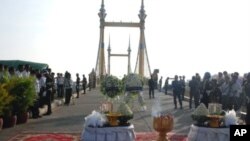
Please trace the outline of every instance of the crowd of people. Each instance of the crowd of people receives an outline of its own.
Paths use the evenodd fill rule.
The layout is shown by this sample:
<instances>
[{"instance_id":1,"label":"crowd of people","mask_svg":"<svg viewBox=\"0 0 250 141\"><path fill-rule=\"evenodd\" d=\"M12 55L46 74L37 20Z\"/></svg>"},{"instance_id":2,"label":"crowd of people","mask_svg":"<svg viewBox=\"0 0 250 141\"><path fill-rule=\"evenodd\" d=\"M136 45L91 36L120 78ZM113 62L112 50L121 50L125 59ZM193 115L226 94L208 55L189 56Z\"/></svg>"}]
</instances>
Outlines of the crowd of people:
<instances>
[{"instance_id":1,"label":"crowd of people","mask_svg":"<svg viewBox=\"0 0 250 141\"><path fill-rule=\"evenodd\" d=\"M194 102L194 107L197 108L200 103L204 103L208 107L208 103L217 103L222 104L222 109L226 111L234 109L236 111L240 110L243 105L246 106L247 111L246 122L250 124L250 73L244 74L244 76L240 77L238 71L230 74L226 71L222 72L218 72L218 74L212 76L209 72L205 73L202 79L198 72L195 74L190 81L186 82L185 80L185 76L179 76L175 75L171 84L173 95L173 99L176 110L177 106L177 98L181 109L182 109L182 101L184 98L185 92L185 88L189 86L189 108L192 109L193 107L193 100ZM173 79L168 77L165 81L164 87L165 91L165 95L169 89L168 89L170 85L168 80ZM159 80L159 89L161 89L161 83Z\"/></svg>"},{"instance_id":2,"label":"crowd of people","mask_svg":"<svg viewBox=\"0 0 250 141\"><path fill-rule=\"evenodd\" d=\"M77 97L75 98L79 98L80 94L81 89L82 90L82 94L86 94L86 89L89 88L89 91L90 90L96 86L92 83L95 83L95 73L94 75L92 71L89 75L89 82L88 84L87 79L83 73L82 78L82 80L77 72L76 76L76 80L74 81L72 80L71 73L67 71L63 74L64 73L57 73L56 77L54 72L52 72L51 68L47 68L42 70L35 70L27 64L25 65L20 65L16 68L5 65L0 64L0 83L4 82L4 79L8 79L12 77L34 77L36 81L34 83L36 84L34 84L36 91L37 96L34 100L34 104L30 109L32 117L33 118L38 118L42 116L39 112L39 108L44 107L42 106L47 105L47 112L43 115L48 115L52 114L51 104L55 99L56 98L63 99L64 101L64 105L69 105L70 103L71 98L74 91L77 93Z\"/></svg>"},{"instance_id":3,"label":"crowd of people","mask_svg":"<svg viewBox=\"0 0 250 141\"><path fill-rule=\"evenodd\" d=\"M172 90L173 94L173 102L176 110L178 108L177 99L179 104L179 108L183 109L183 103L186 87L189 87L189 108L192 109L193 107L193 100L194 102L194 107L197 108L200 103L204 103L208 107L208 103L218 103L222 104L223 110L229 110L233 109L237 111L241 108L242 104L245 104L247 111L246 122L250 124L250 73L246 74L242 77L240 77L238 71L230 74L226 71L223 72L220 72L216 75L213 76L208 72L205 73L202 79L200 75L197 73L193 76L191 80L187 82L185 80L185 76L180 76L176 75L172 78L167 77L164 84L163 89L165 90L165 94L168 94L169 82L170 79L173 79L171 85ZM51 104L55 98L60 98L65 100L64 104L69 105L74 89L77 95L76 98L79 98L81 89L85 95L87 89L95 88L96 81L95 76L96 76L94 70L89 74L89 83L83 73L82 80L77 72L76 77L75 84L73 81L70 72L66 71L65 74L61 73L57 73L57 75L48 68L41 70L33 70L28 64L24 65L20 65L16 68L0 64L0 84L6 79L13 77L36 77L35 86L37 95L37 99L34 100L34 105L30 109L32 112L32 117L37 118L41 116L39 113L39 108L47 104L47 111L44 115L48 115L52 114ZM148 81L149 89L149 98L155 98L154 91L157 87L154 78L153 74ZM159 81L159 91L162 91L162 76Z\"/></svg>"}]
</instances>

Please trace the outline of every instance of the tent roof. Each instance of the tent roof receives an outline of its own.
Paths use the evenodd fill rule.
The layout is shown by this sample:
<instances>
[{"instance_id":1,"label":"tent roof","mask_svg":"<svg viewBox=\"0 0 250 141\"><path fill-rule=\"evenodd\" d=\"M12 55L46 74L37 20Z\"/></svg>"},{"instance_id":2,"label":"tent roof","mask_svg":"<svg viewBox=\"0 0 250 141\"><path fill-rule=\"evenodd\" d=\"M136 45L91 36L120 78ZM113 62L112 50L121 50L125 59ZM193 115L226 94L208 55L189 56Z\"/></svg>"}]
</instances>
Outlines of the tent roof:
<instances>
[{"instance_id":1,"label":"tent roof","mask_svg":"<svg viewBox=\"0 0 250 141\"><path fill-rule=\"evenodd\" d=\"M22 65L29 64L33 69L37 69L42 70L47 68L48 66L48 64L42 63L33 62L20 60L0 60L0 64L6 65L10 67L11 67L11 66L16 68L19 66L17 65Z\"/></svg>"}]
</instances>

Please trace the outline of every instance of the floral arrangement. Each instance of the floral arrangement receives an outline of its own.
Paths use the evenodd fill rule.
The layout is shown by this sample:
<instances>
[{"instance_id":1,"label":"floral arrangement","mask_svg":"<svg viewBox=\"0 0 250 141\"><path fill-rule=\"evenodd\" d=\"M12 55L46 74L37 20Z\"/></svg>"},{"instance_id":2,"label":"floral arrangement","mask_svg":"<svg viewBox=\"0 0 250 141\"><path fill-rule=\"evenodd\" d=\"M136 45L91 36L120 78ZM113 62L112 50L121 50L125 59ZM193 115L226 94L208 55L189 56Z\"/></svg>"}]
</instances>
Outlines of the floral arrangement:
<instances>
[{"instance_id":1,"label":"floral arrangement","mask_svg":"<svg viewBox=\"0 0 250 141\"><path fill-rule=\"evenodd\" d=\"M204 104L202 102L195 110L192 114L191 117L192 115L193 120L197 121L197 125L202 126L203 126L205 121L208 119L207 116L209 114L208 110Z\"/></svg>"},{"instance_id":2,"label":"floral arrangement","mask_svg":"<svg viewBox=\"0 0 250 141\"><path fill-rule=\"evenodd\" d=\"M122 88L121 82L117 77L110 75L109 76L105 76L101 84L101 92L106 96L110 98L113 98L122 93L123 89Z\"/></svg>"},{"instance_id":3,"label":"floral arrangement","mask_svg":"<svg viewBox=\"0 0 250 141\"><path fill-rule=\"evenodd\" d=\"M125 79L125 83L124 81L125 85L125 90L128 91L142 90L143 84L143 82L141 78L138 74L130 73L132 74L129 74Z\"/></svg>"},{"instance_id":4,"label":"floral arrangement","mask_svg":"<svg viewBox=\"0 0 250 141\"><path fill-rule=\"evenodd\" d=\"M120 125L124 125L128 124L128 120L132 119L133 117L133 113L130 107L124 102L122 102L119 106L117 112L121 114L121 115L118 119L120 123Z\"/></svg>"},{"instance_id":5,"label":"floral arrangement","mask_svg":"<svg viewBox=\"0 0 250 141\"><path fill-rule=\"evenodd\" d=\"M105 116L98 112L94 111L91 111L93 112L89 115L85 117L85 122L84 126L87 127L103 127L104 125L107 121L107 120L106 116Z\"/></svg>"},{"instance_id":6,"label":"floral arrangement","mask_svg":"<svg viewBox=\"0 0 250 141\"><path fill-rule=\"evenodd\" d=\"M133 115L133 113L130 107L124 102L122 102L119 106L117 112L122 114L123 115L129 116Z\"/></svg>"},{"instance_id":7,"label":"floral arrangement","mask_svg":"<svg viewBox=\"0 0 250 141\"><path fill-rule=\"evenodd\" d=\"M236 125L237 125L237 121L236 112L233 110L226 112L224 119L225 121L225 126Z\"/></svg>"},{"instance_id":8,"label":"floral arrangement","mask_svg":"<svg viewBox=\"0 0 250 141\"><path fill-rule=\"evenodd\" d=\"M139 103L141 107L141 111L145 111L147 108L145 104L145 101L143 97L143 91L126 91L125 94L124 98L124 102L132 107L133 107L133 103L134 99L136 99L137 96L138 102Z\"/></svg>"},{"instance_id":9,"label":"floral arrangement","mask_svg":"<svg viewBox=\"0 0 250 141\"><path fill-rule=\"evenodd\" d=\"M192 115L199 116L207 116L209 114L208 110L204 104L202 102L195 110Z\"/></svg>"}]
</instances>

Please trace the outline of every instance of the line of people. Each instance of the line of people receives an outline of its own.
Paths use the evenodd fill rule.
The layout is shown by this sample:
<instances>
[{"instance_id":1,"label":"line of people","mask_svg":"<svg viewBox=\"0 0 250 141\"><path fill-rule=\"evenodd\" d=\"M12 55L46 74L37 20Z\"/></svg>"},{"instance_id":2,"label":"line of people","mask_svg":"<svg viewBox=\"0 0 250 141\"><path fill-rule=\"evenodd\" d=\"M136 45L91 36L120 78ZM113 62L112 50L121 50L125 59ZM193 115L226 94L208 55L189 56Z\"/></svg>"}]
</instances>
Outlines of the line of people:
<instances>
[{"instance_id":1,"label":"line of people","mask_svg":"<svg viewBox=\"0 0 250 141\"><path fill-rule=\"evenodd\" d=\"M89 76L89 83L87 83L87 80L84 74L83 75L82 81L81 82L78 72L76 75L76 80L74 84L70 73L66 71L64 75L64 77L62 73L57 73L57 75L55 78L55 73L52 72L50 68L47 68L43 70L35 70L27 64L25 65L21 65L23 64L18 65L17 69L13 67L9 67L5 65L0 64L0 83L4 82L6 78L7 79L8 79L12 77L32 77L36 78L34 84L37 96L34 100L34 104L30 109L32 117L33 118L38 118L42 116L40 114L38 109L44 107L44 105L47 105L47 110L45 114L45 115L49 115L53 113L52 112L51 105L55 98L59 98L60 99L65 98L65 105L69 105L71 97L75 89L77 94L77 98L79 98L79 94L81 90L83 90L83 94L87 94L86 93L87 86L88 87L90 91L94 86L95 80L93 79L95 74L91 72Z\"/></svg>"}]
</instances>

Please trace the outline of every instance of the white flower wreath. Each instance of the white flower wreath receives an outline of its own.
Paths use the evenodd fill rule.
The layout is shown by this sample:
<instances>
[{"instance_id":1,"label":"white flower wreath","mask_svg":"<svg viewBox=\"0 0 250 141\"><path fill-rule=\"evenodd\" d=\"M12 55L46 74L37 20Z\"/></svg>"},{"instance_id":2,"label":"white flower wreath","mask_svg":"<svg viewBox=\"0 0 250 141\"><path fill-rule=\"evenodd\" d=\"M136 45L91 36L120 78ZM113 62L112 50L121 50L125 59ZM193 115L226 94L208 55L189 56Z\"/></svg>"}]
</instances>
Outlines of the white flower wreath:
<instances>
[{"instance_id":1,"label":"white flower wreath","mask_svg":"<svg viewBox=\"0 0 250 141\"><path fill-rule=\"evenodd\" d=\"M125 95L124 99L127 104L131 102L134 98L136 98L137 95L138 97L138 101L141 107L141 110L144 111L146 110L145 102L143 96L143 82L139 75L138 74L134 74L132 73L128 75L125 79Z\"/></svg>"}]
</instances>

